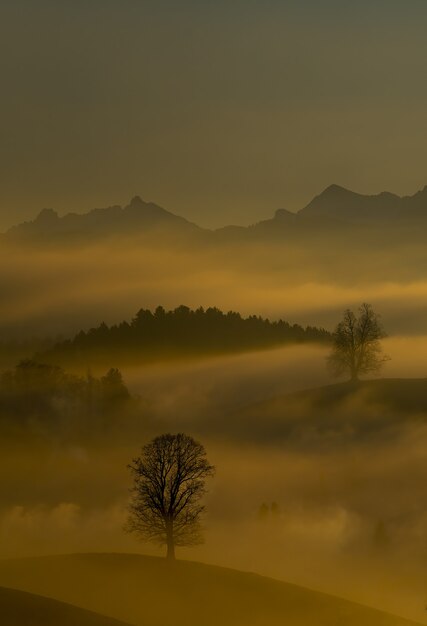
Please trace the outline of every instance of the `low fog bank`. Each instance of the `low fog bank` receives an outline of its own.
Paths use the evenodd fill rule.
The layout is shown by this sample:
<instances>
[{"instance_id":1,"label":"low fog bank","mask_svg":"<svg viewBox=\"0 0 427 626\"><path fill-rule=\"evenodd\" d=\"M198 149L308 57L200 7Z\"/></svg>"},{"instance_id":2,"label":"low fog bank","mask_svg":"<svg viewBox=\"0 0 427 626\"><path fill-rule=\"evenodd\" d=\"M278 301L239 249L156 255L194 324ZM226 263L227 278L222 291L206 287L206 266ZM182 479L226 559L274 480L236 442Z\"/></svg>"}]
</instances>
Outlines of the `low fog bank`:
<instances>
[{"instance_id":1,"label":"low fog bank","mask_svg":"<svg viewBox=\"0 0 427 626\"><path fill-rule=\"evenodd\" d=\"M124 369L124 376L131 390L145 397L151 410L158 420L167 422L172 426L177 415L182 424L199 420L203 422L206 416L214 414L223 415L239 407L243 407L281 394L314 386L325 384L330 380L325 368L327 349L323 346L288 346L284 348L223 357L218 357L178 363L158 364L146 367Z\"/></svg>"},{"instance_id":2,"label":"low fog bank","mask_svg":"<svg viewBox=\"0 0 427 626\"><path fill-rule=\"evenodd\" d=\"M1 443L1 465L0 556L7 557L52 553L98 551L138 551L160 555L164 551L141 543L123 532L130 479L127 465L143 443L157 433L183 431L198 437L207 448L208 458L218 468L207 495L206 542L202 547L180 550L178 556L253 571L338 594L419 619L425 602L427 545L427 494L424 483L427 464L427 411L408 401L360 388L334 401L301 390L331 383L325 368L326 348L297 346L264 352L124 370L124 381L140 399L140 420L123 421L95 436L74 438L50 436L43 432L29 438L10 433ZM400 337L387 339L384 347L391 358L384 371L386 377L425 377L427 373L427 337ZM288 423L298 424L289 435Z\"/></svg>"},{"instance_id":3,"label":"low fog bank","mask_svg":"<svg viewBox=\"0 0 427 626\"><path fill-rule=\"evenodd\" d=\"M178 557L252 571L339 595L413 618L421 618L426 593L427 528L425 478L427 428L409 428L403 437L383 445L356 447L349 452L330 446L328 454L284 451L277 446L255 446L223 445L205 440L209 458L217 466L217 474L210 484L205 521L205 544L199 548L178 549ZM32 482L28 483L28 472L9 481L9 487L15 491L14 501L22 503L3 507L0 516L1 557L74 552L139 552L163 556L165 550L141 543L123 532L129 479L125 466L137 446L118 451L105 449L97 454L92 451L69 451L68 461L48 459L50 467L32 472ZM45 487L33 495L31 487L33 480L41 481ZM41 457L33 453L31 465L38 466ZM21 486L25 481L28 493Z\"/></svg>"},{"instance_id":4,"label":"low fog bank","mask_svg":"<svg viewBox=\"0 0 427 626\"><path fill-rule=\"evenodd\" d=\"M106 243L83 244L78 248L57 247L29 248L10 245L0 247L0 284L3 295L3 305L0 317L0 339L67 336L105 321L109 325L130 318L141 308L154 308L160 304L169 310L183 304L193 308L215 306L225 311L236 310L243 315L257 314L274 319L282 318L292 323L333 328L344 308L357 306L363 301L371 302L383 316L389 333L425 333L427 329L427 277L425 271L425 248L393 248L387 253L377 250L372 242L367 250L356 248L353 252L340 241L323 242L320 248L313 240L308 246L289 241L284 245L254 243L243 246L237 242L231 245L178 246L142 239L134 241L113 240Z\"/></svg>"},{"instance_id":5,"label":"low fog bank","mask_svg":"<svg viewBox=\"0 0 427 626\"><path fill-rule=\"evenodd\" d=\"M227 423L231 426L230 415L237 422L235 437L245 439L247 434L245 429L249 424L239 423L239 415L244 417L246 408L254 412L259 404L261 413L264 409L263 403L279 398L287 394L320 387L338 382L329 376L326 366L326 361L329 350L326 346L294 346L261 352L178 363L160 364L144 367L124 369L124 376L131 390L145 399L151 416L165 428L175 428L179 425L206 432L207 424L211 426L210 435L221 437L221 427L224 426L223 435L230 436L233 429L227 429ZM398 336L386 339L383 343L385 352L390 358L380 375L385 378L427 378L427 336L412 337ZM365 400L363 391L352 400L357 412ZM297 400L301 405L301 418L308 409L306 398L302 397Z\"/></svg>"}]
</instances>

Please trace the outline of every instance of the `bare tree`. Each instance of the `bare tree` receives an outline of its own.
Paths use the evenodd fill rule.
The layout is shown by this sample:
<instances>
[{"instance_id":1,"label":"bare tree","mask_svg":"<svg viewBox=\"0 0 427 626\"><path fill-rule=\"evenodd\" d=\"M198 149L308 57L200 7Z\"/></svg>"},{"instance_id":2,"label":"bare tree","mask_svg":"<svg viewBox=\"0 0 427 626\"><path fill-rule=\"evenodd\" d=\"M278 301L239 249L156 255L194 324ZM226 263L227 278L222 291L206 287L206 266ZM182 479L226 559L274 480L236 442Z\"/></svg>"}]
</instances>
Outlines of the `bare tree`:
<instances>
[{"instance_id":1,"label":"bare tree","mask_svg":"<svg viewBox=\"0 0 427 626\"><path fill-rule=\"evenodd\" d=\"M344 313L342 321L338 324L333 335L333 344L332 351L328 358L328 365L333 375L338 377L348 373L353 381L357 381L360 375L378 372L388 358L383 352L380 340L386 337L379 315L375 313L371 305L364 303L359 308L357 317L351 310L347 309Z\"/></svg>"},{"instance_id":2,"label":"bare tree","mask_svg":"<svg viewBox=\"0 0 427 626\"><path fill-rule=\"evenodd\" d=\"M175 435L165 434L157 437L142 448L141 456L133 459L132 463L128 466L132 473L134 480L126 530L136 533L143 539L167 546L167 558L175 559L175 546L188 546L202 543L202 538L200 518L205 508L201 503L201 499L205 493L205 479L214 474L214 467L209 464L204 447L190 436L180 433Z\"/></svg>"}]
</instances>

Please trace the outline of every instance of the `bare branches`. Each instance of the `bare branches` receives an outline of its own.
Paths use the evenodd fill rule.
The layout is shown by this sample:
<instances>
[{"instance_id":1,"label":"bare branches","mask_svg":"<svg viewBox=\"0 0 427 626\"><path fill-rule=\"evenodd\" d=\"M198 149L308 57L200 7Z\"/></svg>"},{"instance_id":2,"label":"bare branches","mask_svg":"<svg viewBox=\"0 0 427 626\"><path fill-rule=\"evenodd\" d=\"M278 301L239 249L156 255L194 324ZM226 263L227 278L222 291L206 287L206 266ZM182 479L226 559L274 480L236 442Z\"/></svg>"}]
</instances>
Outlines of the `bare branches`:
<instances>
[{"instance_id":1,"label":"bare branches","mask_svg":"<svg viewBox=\"0 0 427 626\"><path fill-rule=\"evenodd\" d=\"M175 545L182 546L195 545L202 542L200 518L205 508L199 503L205 492L205 479L214 474L214 467L208 463L204 447L192 438L184 434L180 433L176 435L167 434L157 437L142 448L141 456L134 459L129 466L134 480L126 530L137 533L141 538L168 546L168 555L171 556Z\"/></svg>"},{"instance_id":2,"label":"bare branches","mask_svg":"<svg viewBox=\"0 0 427 626\"><path fill-rule=\"evenodd\" d=\"M337 326L333 336L333 348L328 360L328 366L332 374L337 377L349 373L352 380L358 380L360 375L378 372L389 357L383 354L380 340L386 337L379 315L375 313L370 304L364 303L359 308L359 313L357 317L349 308L344 312L342 321Z\"/></svg>"}]
</instances>

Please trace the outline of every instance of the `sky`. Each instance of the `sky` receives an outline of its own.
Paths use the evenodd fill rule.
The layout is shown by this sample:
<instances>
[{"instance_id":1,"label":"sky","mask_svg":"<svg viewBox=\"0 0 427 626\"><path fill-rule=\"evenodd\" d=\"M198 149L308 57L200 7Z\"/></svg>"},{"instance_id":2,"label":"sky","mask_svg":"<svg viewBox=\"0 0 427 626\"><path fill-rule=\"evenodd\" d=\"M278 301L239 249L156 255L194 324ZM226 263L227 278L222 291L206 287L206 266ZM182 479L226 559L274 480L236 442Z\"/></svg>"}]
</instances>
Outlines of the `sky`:
<instances>
[{"instance_id":1,"label":"sky","mask_svg":"<svg viewBox=\"0 0 427 626\"><path fill-rule=\"evenodd\" d=\"M332 182L366 194L388 190L405 196L427 185L427 120L426 40L427 3L423 0L361 0L357 2L346 0L173 0L0 0L0 72L2 88L0 102L0 230L36 215L43 207L55 208L60 214L125 203L136 194L204 226L215 227L230 223L246 225L271 216L277 208L300 209Z\"/></svg>"}]
</instances>

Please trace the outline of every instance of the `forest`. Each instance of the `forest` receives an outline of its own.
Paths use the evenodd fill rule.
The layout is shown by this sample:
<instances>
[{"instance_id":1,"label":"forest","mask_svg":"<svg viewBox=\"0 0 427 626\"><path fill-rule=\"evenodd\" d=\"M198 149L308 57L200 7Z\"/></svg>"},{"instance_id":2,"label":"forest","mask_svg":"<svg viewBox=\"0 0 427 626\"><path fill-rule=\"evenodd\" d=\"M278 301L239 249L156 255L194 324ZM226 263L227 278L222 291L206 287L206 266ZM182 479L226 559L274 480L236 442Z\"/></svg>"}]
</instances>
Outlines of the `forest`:
<instances>
[{"instance_id":1,"label":"forest","mask_svg":"<svg viewBox=\"0 0 427 626\"><path fill-rule=\"evenodd\" d=\"M172 310L166 311L162 306L158 306L153 313L150 309L140 309L130 323L125 321L109 326L104 323L87 331L81 331L73 338L59 342L49 350L40 354L38 358L54 363L64 363L83 364L103 362L107 359L120 363L161 360L173 357L195 356L250 351L288 344L311 343L328 343L332 337L326 329L309 326L293 325L281 319L274 321L257 316L242 317L240 313L232 311L225 313L215 307L192 309L182 305Z\"/></svg>"}]
</instances>

